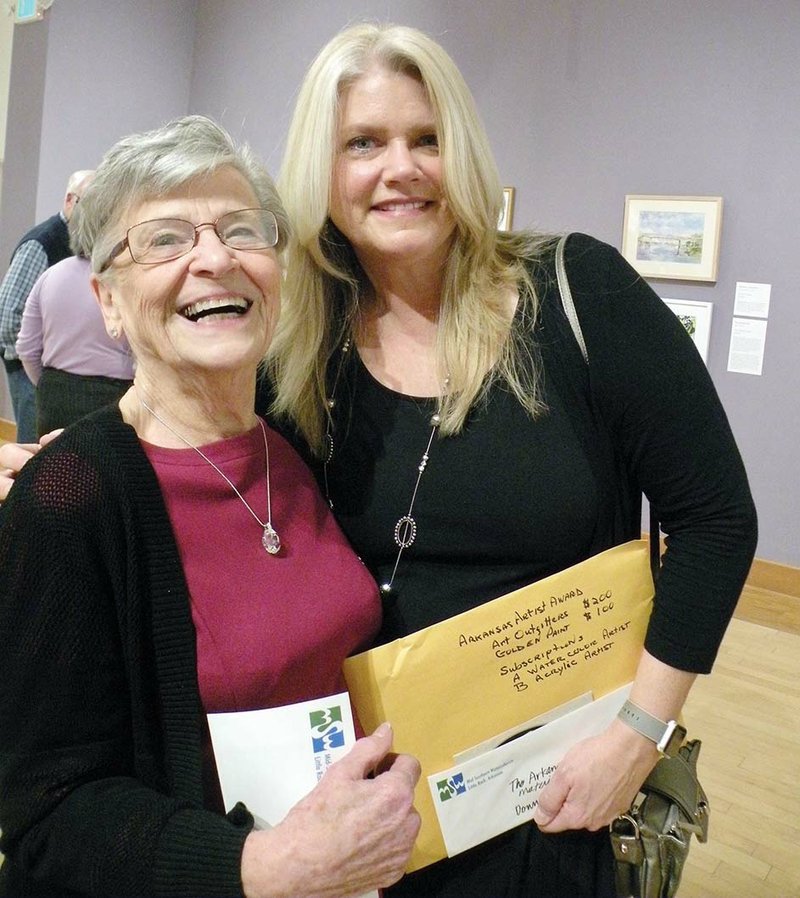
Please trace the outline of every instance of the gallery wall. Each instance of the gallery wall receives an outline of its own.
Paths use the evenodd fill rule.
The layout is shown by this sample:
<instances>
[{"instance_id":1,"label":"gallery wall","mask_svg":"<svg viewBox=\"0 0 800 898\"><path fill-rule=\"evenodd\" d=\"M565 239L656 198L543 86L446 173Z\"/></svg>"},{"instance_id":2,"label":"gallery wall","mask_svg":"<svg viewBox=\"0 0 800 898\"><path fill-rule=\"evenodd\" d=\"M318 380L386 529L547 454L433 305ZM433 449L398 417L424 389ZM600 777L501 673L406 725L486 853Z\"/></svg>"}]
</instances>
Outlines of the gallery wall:
<instances>
[{"instance_id":1,"label":"gallery wall","mask_svg":"<svg viewBox=\"0 0 800 898\"><path fill-rule=\"evenodd\" d=\"M0 176L1 178L5 143L7 101L13 44L13 38L14 22L11 16L0 15ZM0 183L0 200L2 195Z\"/></svg>"},{"instance_id":2,"label":"gallery wall","mask_svg":"<svg viewBox=\"0 0 800 898\"><path fill-rule=\"evenodd\" d=\"M188 111L209 113L255 145L276 172L297 86L316 50L338 29L363 17L415 25L432 33L456 59L475 95L492 140L504 182L516 188L514 226L586 231L619 247L625 194L711 195L724 197L719 275L716 283L650 281L660 296L713 303L709 367L744 455L760 514L759 557L800 566L800 547L794 533L799 492L795 470L800 432L800 367L795 363L800 336L800 305L796 298L797 197L800 193L800 71L795 60L800 38L800 4L795 0L705 0L504 0L497 4L439 0L182 0L167 4L152 0L56 0L49 15L46 60L27 60L26 68L47 65L36 178L36 217L49 215L68 170L85 165L118 135ZM729 373L727 363L736 282L772 284L762 376ZM10 245L20 230L4 204L0 218L0 248ZM11 78L37 78L34 72L18 70L15 59ZM9 120L9 142L18 125Z\"/></svg>"},{"instance_id":3,"label":"gallery wall","mask_svg":"<svg viewBox=\"0 0 800 898\"><path fill-rule=\"evenodd\" d=\"M15 26L9 90L2 205L0 209L0 258L7 259L22 232L60 208L70 172L95 166L106 149L123 133L151 126L188 110L193 61L195 0L137 0L137 4L116 0L55 0L42 21Z\"/></svg>"},{"instance_id":4,"label":"gallery wall","mask_svg":"<svg viewBox=\"0 0 800 898\"><path fill-rule=\"evenodd\" d=\"M5 151L0 212L0 274L21 234L37 222L59 210L70 172L95 166L106 149L122 134L156 124L188 110L194 39L195 0L137 0L136 4L121 0L56 0L40 22L15 25L8 95ZM13 418L3 369L0 365L0 418Z\"/></svg>"}]
</instances>

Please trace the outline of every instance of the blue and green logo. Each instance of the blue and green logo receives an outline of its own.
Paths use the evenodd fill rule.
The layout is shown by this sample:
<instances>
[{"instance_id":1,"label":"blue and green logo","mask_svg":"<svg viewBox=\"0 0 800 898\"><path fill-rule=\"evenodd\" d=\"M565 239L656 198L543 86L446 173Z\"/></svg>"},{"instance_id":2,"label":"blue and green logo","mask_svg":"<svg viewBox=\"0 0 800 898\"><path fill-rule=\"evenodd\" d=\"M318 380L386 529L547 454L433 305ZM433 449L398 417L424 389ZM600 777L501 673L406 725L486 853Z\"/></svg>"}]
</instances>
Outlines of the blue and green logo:
<instances>
[{"instance_id":1,"label":"blue and green logo","mask_svg":"<svg viewBox=\"0 0 800 898\"><path fill-rule=\"evenodd\" d=\"M437 782L437 786L440 802L444 802L461 794L466 794L467 788L464 779L463 773L457 773L447 779Z\"/></svg>"},{"instance_id":2,"label":"blue and green logo","mask_svg":"<svg viewBox=\"0 0 800 898\"><path fill-rule=\"evenodd\" d=\"M316 710L309 713L310 724L312 732L313 753L320 753L345 746L345 736L342 721L341 706L334 706L329 708Z\"/></svg>"}]
</instances>

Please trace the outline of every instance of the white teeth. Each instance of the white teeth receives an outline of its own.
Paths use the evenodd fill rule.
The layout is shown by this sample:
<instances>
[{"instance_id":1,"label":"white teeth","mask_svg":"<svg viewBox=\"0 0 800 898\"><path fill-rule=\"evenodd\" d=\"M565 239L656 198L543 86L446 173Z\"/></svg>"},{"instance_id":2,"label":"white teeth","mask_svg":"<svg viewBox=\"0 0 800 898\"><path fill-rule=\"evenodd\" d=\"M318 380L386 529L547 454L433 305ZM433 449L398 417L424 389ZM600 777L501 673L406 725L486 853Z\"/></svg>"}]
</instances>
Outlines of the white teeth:
<instances>
[{"instance_id":1,"label":"white teeth","mask_svg":"<svg viewBox=\"0 0 800 898\"><path fill-rule=\"evenodd\" d=\"M411 202L395 203L383 205L381 207L384 211L388 211L392 212L397 211L403 211L411 209L423 209L428 204L424 201L417 201L415 202Z\"/></svg>"},{"instance_id":2,"label":"white teeth","mask_svg":"<svg viewBox=\"0 0 800 898\"><path fill-rule=\"evenodd\" d=\"M182 310L181 314L185 317L191 320L208 311L220 308L227 308L234 307L246 311L250 304L247 300L242 297L229 297L202 300L189 306Z\"/></svg>"}]
</instances>

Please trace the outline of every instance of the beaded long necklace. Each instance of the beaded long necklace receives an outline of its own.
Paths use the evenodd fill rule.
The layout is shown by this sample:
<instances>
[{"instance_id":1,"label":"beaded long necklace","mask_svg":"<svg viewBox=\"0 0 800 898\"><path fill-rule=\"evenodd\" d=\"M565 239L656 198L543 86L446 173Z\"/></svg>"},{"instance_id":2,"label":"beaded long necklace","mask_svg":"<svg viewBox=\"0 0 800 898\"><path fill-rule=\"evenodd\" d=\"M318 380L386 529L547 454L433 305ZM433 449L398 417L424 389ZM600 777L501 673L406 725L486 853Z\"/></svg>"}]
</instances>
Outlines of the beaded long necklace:
<instances>
[{"instance_id":1,"label":"beaded long necklace","mask_svg":"<svg viewBox=\"0 0 800 898\"><path fill-rule=\"evenodd\" d=\"M258 421L262 434L265 452L266 493L267 503L267 522L262 521L230 478L210 459L195 445L178 432L153 409L139 393L139 400L143 408L176 437L194 451L225 480L258 524L262 529L261 543L265 551L271 555L277 555L281 548L281 541L279 535L272 526L271 515L271 500L269 450L264 423L259 416Z\"/></svg>"},{"instance_id":2,"label":"beaded long necklace","mask_svg":"<svg viewBox=\"0 0 800 898\"><path fill-rule=\"evenodd\" d=\"M394 528L393 537L398 549L390 578L379 586L383 595L388 596L394 593L393 585L403 552L413 544L417 537L418 527L413 511L421 480L427 466L433 441L441 422L440 414L434 413L429 420L431 429L424 452L417 467L417 475L406 513L399 517ZM332 510L334 506L330 493L328 474L329 466L334 456L333 422L332 413L336 402L335 395L345 362L353 345L352 338L347 338L342 345L339 362L331 394L326 400L328 408L328 416L326 428L323 468L323 479L326 498ZM450 380L445 379L445 388Z\"/></svg>"}]
</instances>

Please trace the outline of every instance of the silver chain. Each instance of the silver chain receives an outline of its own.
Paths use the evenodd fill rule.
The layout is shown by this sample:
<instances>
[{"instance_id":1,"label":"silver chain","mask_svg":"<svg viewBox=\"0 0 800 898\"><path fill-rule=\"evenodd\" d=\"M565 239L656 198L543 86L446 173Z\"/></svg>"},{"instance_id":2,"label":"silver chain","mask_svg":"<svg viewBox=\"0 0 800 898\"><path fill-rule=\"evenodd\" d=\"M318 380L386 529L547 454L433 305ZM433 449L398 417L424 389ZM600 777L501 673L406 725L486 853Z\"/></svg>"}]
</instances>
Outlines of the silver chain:
<instances>
[{"instance_id":1,"label":"silver chain","mask_svg":"<svg viewBox=\"0 0 800 898\"><path fill-rule=\"evenodd\" d=\"M252 516L262 529L262 544L267 554L277 554L281 547L280 538L272 526L271 515L271 498L269 452L268 443L264 424L259 415L257 419L261 429L265 452L266 491L267 501L267 522L262 521L236 486L226 474L194 444L177 431L148 404L139 391L139 400L143 408L176 437L195 452L225 480Z\"/></svg>"},{"instance_id":2,"label":"silver chain","mask_svg":"<svg viewBox=\"0 0 800 898\"><path fill-rule=\"evenodd\" d=\"M440 422L440 414L434 414L430 419L431 431L425 451L422 456L418 469L418 473L407 513L399 518L394 528L394 539L399 548L395 561L391 576L388 582L381 584L380 589L384 595L391 595L394 581L403 551L415 542L417 531L417 524L412 515L414 505L422 476L426 468L432 443Z\"/></svg>"},{"instance_id":3,"label":"silver chain","mask_svg":"<svg viewBox=\"0 0 800 898\"><path fill-rule=\"evenodd\" d=\"M427 466L434 437L441 422L440 416L437 412L430 417L431 430L426 447L417 469L418 473L407 512L396 521L394 532L394 540L399 548L390 579L380 585L380 591L385 595L392 594L395 577L404 550L412 545L417 536L417 523L412 514L421 480ZM339 362L331 396L327 399L328 415L325 439L323 470L323 476L326 498L331 508L335 508L331 497L328 478L328 468L333 458L334 452L332 413L335 403L335 393L339 383L345 358L352 348L352 338L347 338L342 345ZM449 377L445 381L445 389L449 383Z\"/></svg>"}]
</instances>

